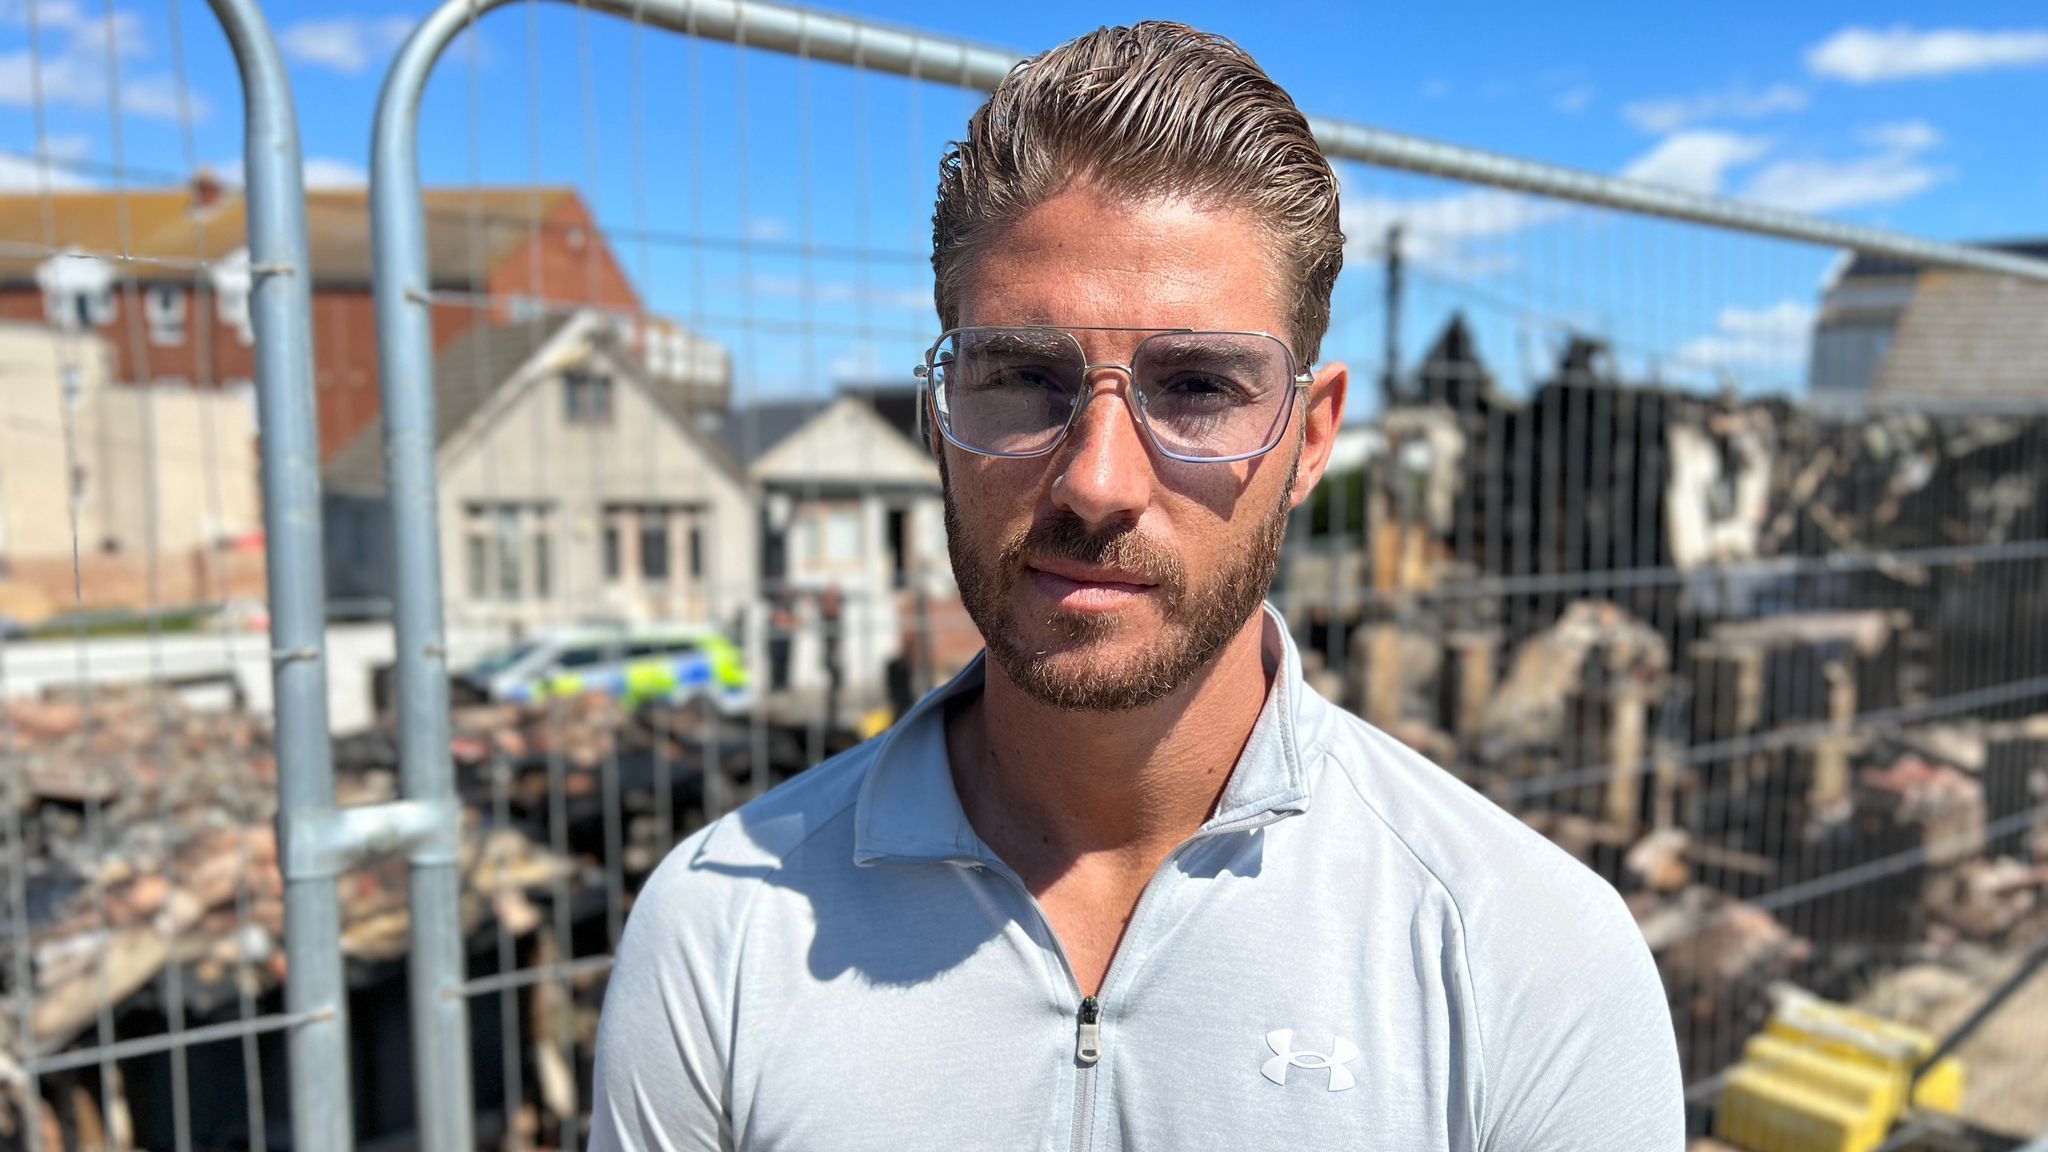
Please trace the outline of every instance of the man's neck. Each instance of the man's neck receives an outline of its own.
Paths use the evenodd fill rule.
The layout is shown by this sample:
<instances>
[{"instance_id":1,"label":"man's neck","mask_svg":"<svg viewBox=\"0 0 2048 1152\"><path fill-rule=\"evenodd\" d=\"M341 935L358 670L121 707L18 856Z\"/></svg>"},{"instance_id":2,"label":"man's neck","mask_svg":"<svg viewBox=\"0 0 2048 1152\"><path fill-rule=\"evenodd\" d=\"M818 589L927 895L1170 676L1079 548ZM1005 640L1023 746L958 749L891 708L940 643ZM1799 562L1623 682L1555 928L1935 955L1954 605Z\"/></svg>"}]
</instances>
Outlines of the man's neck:
<instances>
[{"instance_id":1,"label":"man's neck","mask_svg":"<svg viewBox=\"0 0 2048 1152\"><path fill-rule=\"evenodd\" d=\"M1148 876L1164 856L1209 818L1265 703L1272 675L1263 652L1267 614L1258 611L1210 665L1169 697L1135 710L1115 713L1079 713L1052 708L1023 691L990 660L983 694L948 715L947 738L953 778L967 817L983 840L1026 879L1055 877L1083 858L1109 857Z\"/></svg>"}]
</instances>

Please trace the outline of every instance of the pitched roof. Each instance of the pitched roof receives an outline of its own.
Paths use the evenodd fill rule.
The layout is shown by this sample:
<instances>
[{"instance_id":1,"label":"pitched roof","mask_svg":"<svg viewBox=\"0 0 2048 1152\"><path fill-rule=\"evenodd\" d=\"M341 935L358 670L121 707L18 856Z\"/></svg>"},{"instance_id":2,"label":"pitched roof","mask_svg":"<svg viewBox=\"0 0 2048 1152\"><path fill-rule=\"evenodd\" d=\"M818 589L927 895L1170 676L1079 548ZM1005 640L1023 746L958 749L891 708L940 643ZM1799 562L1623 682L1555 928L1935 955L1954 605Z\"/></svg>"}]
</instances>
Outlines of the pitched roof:
<instances>
[{"instance_id":1,"label":"pitched roof","mask_svg":"<svg viewBox=\"0 0 2048 1152\"><path fill-rule=\"evenodd\" d=\"M587 310L551 313L532 321L477 327L467 330L438 355L435 362L436 416L435 445L444 445L522 369L573 323L595 323L602 314ZM744 472L725 447L704 434L695 419L704 406L693 399L686 386L649 380L627 345L610 339L610 326L599 326L590 340L609 348L618 362L705 455L710 462L738 482ZM382 414L370 420L361 433L331 459L323 471L323 488L331 493L380 498L385 492Z\"/></svg>"},{"instance_id":2,"label":"pitched roof","mask_svg":"<svg viewBox=\"0 0 2048 1152\"><path fill-rule=\"evenodd\" d=\"M833 397L758 401L730 412L717 434L723 445L742 466L748 467L804 425L833 402Z\"/></svg>"},{"instance_id":3,"label":"pitched roof","mask_svg":"<svg viewBox=\"0 0 2048 1152\"><path fill-rule=\"evenodd\" d=\"M2048 286L1989 273L1929 271L1922 274L1914 298L1904 311L1871 390L1878 404L2039 405L2048 400L2048 298Z\"/></svg>"},{"instance_id":4,"label":"pitched roof","mask_svg":"<svg viewBox=\"0 0 2048 1152\"><path fill-rule=\"evenodd\" d=\"M1924 266L1917 262L1889 256L1883 256L1858 252L1840 274L1839 280L1911 276L1924 270ZM2048 238L2027 239L1975 242L1966 246L1992 250L2039 260L2048 260Z\"/></svg>"},{"instance_id":5,"label":"pitched roof","mask_svg":"<svg viewBox=\"0 0 2048 1152\"><path fill-rule=\"evenodd\" d=\"M536 321L470 328L437 356L434 371L436 399L435 445L441 445L496 393L505 382L576 318L577 313L552 313ZM336 453L323 471L323 487L330 492L363 496L382 496L385 491L382 414L371 419L353 441Z\"/></svg>"},{"instance_id":6,"label":"pitched roof","mask_svg":"<svg viewBox=\"0 0 2048 1152\"><path fill-rule=\"evenodd\" d=\"M0 283L33 284L46 247L114 256L123 253L139 259L132 266L139 281L192 281L192 260L217 260L247 245L246 201L240 191L224 191L212 205L197 207L190 188L143 190L0 194ZM471 287L525 243L575 190L565 187L429 188L425 194L430 275L436 287ZM372 247L366 189L320 189L307 192L308 241L315 284L365 286L370 283Z\"/></svg>"}]
</instances>

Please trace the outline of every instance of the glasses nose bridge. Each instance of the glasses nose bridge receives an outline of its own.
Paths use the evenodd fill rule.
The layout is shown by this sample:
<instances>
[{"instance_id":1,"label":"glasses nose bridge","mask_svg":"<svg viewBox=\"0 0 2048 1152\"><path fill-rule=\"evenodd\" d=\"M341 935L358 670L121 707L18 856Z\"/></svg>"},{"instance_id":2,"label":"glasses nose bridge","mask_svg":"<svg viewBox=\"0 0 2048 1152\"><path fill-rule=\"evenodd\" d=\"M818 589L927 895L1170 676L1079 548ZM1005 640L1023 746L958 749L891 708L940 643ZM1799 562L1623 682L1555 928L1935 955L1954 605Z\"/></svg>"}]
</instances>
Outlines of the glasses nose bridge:
<instances>
[{"instance_id":1,"label":"glasses nose bridge","mask_svg":"<svg viewBox=\"0 0 2048 1152\"><path fill-rule=\"evenodd\" d=\"M1080 387L1077 391L1074 409L1066 429L1062 434L1063 440L1084 418L1088 407L1099 391L1093 385L1097 376L1107 372L1121 377L1121 387L1103 390L1113 393L1121 393L1121 398L1134 424L1142 437L1149 437L1149 431L1142 408L1144 398L1139 394L1131 365L1111 362L1085 363L1079 369Z\"/></svg>"}]
</instances>

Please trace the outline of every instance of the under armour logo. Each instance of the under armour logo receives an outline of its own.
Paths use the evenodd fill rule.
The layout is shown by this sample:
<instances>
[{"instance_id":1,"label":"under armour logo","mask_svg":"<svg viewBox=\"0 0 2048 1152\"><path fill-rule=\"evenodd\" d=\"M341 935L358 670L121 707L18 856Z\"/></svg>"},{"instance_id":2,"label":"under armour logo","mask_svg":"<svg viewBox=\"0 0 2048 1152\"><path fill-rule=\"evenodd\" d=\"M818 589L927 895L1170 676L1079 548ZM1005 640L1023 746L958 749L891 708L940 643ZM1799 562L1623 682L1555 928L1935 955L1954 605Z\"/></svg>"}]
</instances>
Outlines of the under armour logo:
<instances>
[{"instance_id":1,"label":"under armour logo","mask_svg":"<svg viewBox=\"0 0 2048 1152\"><path fill-rule=\"evenodd\" d=\"M1261 1070L1264 1077L1276 1084L1285 1086L1289 1068L1327 1069L1329 1073L1328 1091L1337 1092L1355 1088L1355 1076L1345 1065L1357 1059L1361 1053L1355 1045L1341 1037L1333 1037L1333 1051L1329 1054L1293 1051L1291 1046L1294 1030L1280 1029L1269 1032L1266 1039L1269 1047L1276 1055L1264 1063Z\"/></svg>"}]
</instances>

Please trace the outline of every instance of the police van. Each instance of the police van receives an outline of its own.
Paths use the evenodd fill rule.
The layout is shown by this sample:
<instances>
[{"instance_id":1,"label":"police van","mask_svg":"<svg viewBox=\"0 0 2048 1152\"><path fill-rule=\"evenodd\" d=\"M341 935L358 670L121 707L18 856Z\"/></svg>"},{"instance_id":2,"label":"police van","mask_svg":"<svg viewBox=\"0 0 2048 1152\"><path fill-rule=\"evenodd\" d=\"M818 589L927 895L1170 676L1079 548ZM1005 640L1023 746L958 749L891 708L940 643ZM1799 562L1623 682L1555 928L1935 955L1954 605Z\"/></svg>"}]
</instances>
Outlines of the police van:
<instances>
[{"instance_id":1,"label":"police van","mask_svg":"<svg viewBox=\"0 0 2048 1152\"><path fill-rule=\"evenodd\" d=\"M544 634L493 653L456 675L459 685L477 698L500 703L529 703L594 694L614 697L629 707L655 703L683 706L701 700L729 717L749 711L753 697L739 646L714 629L677 627L627 627L562 631Z\"/></svg>"}]
</instances>

